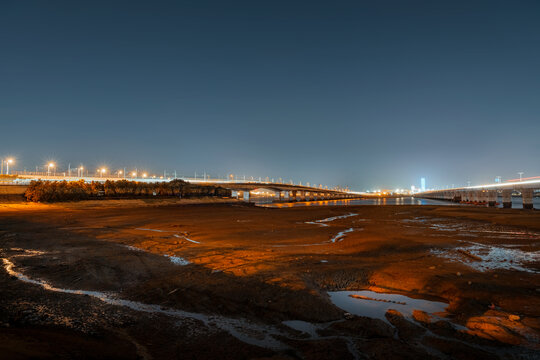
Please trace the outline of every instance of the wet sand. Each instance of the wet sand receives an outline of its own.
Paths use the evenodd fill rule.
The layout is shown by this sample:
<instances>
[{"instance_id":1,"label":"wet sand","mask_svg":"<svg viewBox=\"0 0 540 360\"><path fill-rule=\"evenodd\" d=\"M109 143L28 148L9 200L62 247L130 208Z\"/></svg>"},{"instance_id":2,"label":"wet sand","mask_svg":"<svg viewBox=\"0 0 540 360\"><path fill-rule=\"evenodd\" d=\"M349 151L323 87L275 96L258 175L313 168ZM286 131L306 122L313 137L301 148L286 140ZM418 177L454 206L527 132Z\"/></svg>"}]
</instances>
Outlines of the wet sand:
<instances>
[{"instance_id":1,"label":"wet sand","mask_svg":"<svg viewBox=\"0 0 540 360\"><path fill-rule=\"evenodd\" d=\"M49 205L6 204L0 207L0 248L4 270L0 271L0 358L220 358L304 358L308 359L349 358L534 358L540 346L540 212L455 206L337 206L329 207L263 208L237 203L190 204L147 200L143 202L107 201ZM371 295L353 297L361 312L347 311L333 304L329 292L369 290ZM434 313L413 309L398 311L407 298L448 304L445 311ZM384 318L359 315L369 304L388 305ZM386 296L375 297L376 292L403 295L394 304Z\"/></svg>"}]
</instances>

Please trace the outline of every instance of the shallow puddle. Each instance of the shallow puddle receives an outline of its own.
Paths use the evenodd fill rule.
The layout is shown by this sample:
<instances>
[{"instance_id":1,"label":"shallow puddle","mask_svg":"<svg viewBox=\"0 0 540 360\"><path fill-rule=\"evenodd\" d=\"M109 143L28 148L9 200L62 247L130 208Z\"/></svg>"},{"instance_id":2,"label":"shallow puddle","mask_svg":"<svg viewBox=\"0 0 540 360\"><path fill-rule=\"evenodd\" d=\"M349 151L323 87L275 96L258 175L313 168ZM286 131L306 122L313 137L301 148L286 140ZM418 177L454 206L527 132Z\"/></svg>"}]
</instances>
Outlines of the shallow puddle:
<instances>
[{"instance_id":1,"label":"shallow puddle","mask_svg":"<svg viewBox=\"0 0 540 360\"><path fill-rule=\"evenodd\" d=\"M331 300L336 306L354 315L380 319L388 323L385 314L389 309L395 309L407 317L412 317L413 310L420 310L430 314L441 313L449 306L445 303L411 298L403 295L393 294L378 293L366 290L364 291L344 291L328 292Z\"/></svg>"},{"instance_id":2,"label":"shallow puddle","mask_svg":"<svg viewBox=\"0 0 540 360\"><path fill-rule=\"evenodd\" d=\"M525 267L527 265L540 263L540 251L524 251L520 249L512 248L512 245L493 246L472 242L463 242L469 245L454 248L449 250L432 249L431 252L436 255L456 262L460 262L478 271L488 271L497 269L514 270L535 273L539 273L539 271Z\"/></svg>"},{"instance_id":3,"label":"shallow puddle","mask_svg":"<svg viewBox=\"0 0 540 360\"><path fill-rule=\"evenodd\" d=\"M319 220L305 222L306 224L310 224L322 226L326 227L329 226L327 223L330 222L340 219L342 219L350 217L358 216L358 214L354 213L350 213L348 214L331 217Z\"/></svg>"},{"instance_id":4,"label":"shallow puddle","mask_svg":"<svg viewBox=\"0 0 540 360\"><path fill-rule=\"evenodd\" d=\"M355 230L352 228L350 228L346 230L340 232L331 239L330 241L333 243L342 241L346 235L347 234L352 232Z\"/></svg>"}]
</instances>

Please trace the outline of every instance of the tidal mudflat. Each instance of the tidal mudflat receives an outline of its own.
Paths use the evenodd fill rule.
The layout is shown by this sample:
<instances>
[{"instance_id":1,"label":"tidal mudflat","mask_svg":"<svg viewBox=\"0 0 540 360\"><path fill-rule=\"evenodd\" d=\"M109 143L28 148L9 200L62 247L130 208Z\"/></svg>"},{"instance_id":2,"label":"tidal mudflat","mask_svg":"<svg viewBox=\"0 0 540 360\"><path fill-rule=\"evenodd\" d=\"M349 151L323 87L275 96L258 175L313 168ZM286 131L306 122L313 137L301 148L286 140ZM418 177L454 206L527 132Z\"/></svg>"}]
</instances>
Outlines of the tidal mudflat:
<instances>
[{"instance_id":1,"label":"tidal mudflat","mask_svg":"<svg viewBox=\"0 0 540 360\"><path fill-rule=\"evenodd\" d=\"M30 206L7 205L0 208L0 358L141 358L145 359L178 358L210 359L265 358L287 359L490 358L534 358L540 349L540 213L529 211L452 206L351 206L264 208L239 203L223 204L126 203L105 202Z\"/></svg>"}]
</instances>

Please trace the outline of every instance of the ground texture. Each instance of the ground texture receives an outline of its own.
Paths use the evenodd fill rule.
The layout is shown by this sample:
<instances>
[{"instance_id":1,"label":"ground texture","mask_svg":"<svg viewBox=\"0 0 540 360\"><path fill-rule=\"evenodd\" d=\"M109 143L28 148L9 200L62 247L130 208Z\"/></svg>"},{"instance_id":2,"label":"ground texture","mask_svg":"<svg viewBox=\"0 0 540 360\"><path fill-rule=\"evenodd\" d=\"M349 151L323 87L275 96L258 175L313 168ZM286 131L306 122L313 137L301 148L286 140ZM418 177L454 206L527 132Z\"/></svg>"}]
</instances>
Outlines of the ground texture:
<instances>
[{"instance_id":1,"label":"ground texture","mask_svg":"<svg viewBox=\"0 0 540 360\"><path fill-rule=\"evenodd\" d=\"M540 329L540 213L532 211L464 207L404 206L330 206L326 207L264 208L237 203L183 204L148 202L96 202L55 205L5 205L0 208L0 326L0 359L47 358L114 359L244 359L259 358L290 359L489 358L527 359L538 358ZM431 314L416 310L412 317L390 309L382 320L347 313L330 302L329 291L369 290L449 303L445 313ZM294 330L282 322L295 320L315 330Z\"/></svg>"}]
</instances>

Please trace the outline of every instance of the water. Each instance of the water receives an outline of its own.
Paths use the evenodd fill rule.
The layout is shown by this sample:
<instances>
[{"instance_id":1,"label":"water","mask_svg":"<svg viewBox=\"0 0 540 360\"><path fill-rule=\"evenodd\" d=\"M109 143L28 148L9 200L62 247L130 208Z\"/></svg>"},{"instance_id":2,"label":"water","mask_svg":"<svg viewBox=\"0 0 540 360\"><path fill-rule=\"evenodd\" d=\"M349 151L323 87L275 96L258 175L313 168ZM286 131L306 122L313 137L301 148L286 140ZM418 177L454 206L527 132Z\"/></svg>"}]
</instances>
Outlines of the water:
<instances>
[{"instance_id":1,"label":"water","mask_svg":"<svg viewBox=\"0 0 540 360\"><path fill-rule=\"evenodd\" d=\"M328 292L331 300L336 306L354 315L380 319L388 323L385 314L390 309L394 309L400 312L406 317L412 317L413 310L420 310L430 314L443 313L448 306L446 303L411 298L403 295L379 293L365 290L366 291L342 291ZM363 298L350 297L351 295L361 297Z\"/></svg>"},{"instance_id":2,"label":"water","mask_svg":"<svg viewBox=\"0 0 540 360\"><path fill-rule=\"evenodd\" d=\"M256 203L257 205L267 207L274 207L281 208L286 207L309 206L357 205L459 205L456 203L446 201L408 197L402 197L398 198L381 198L359 199L326 200L322 201L309 201L303 202L281 203Z\"/></svg>"},{"instance_id":3,"label":"water","mask_svg":"<svg viewBox=\"0 0 540 360\"><path fill-rule=\"evenodd\" d=\"M430 252L440 257L448 259L455 262L460 262L478 271L482 272L499 269L520 271L534 273L539 273L538 270L525 266L538 264L540 261L540 251L525 251L510 245L506 245L494 246L473 242L461 241L466 245L452 249L444 250L434 249Z\"/></svg>"},{"instance_id":4,"label":"water","mask_svg":"<svg viewBox=\"0 0 540 360\"><path fill-rule=\"evenodd\" d=\"M465 205L449 201L419 198L413 197L401 197L397 198L377 198L355 199L330 200L320 201L291 202L289 203L276 203L272 202L272 198L262 198L258 200L255 198L252 199L255 204L259 206L280 208L304 206L326 206L361 205L425 205L446 206ZM522 209L522 199L518 196L514 196L512 199L512 208ZM535 197L533 200L533 205L535 209L540 209L540 197ZM502 208L502 199L500 196L497 202L500 204L497 206Z\"/></svg>"}]
</instances>

